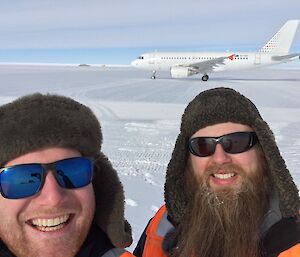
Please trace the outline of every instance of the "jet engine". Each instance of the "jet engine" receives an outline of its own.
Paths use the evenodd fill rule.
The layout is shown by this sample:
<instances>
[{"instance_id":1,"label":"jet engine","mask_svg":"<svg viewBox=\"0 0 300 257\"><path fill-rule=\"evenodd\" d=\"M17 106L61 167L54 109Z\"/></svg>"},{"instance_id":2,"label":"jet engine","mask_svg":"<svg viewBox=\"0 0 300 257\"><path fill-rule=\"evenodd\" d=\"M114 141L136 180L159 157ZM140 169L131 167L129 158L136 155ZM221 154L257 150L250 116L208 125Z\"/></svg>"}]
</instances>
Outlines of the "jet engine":
<instances>
[{"instance_id":1,"label":"jet engine","mask_svg":"<svg viewBox=\"0 0 300 257\"><path fill-rule=\"evenodd\" d=\"M184 67L178 66L176 67L172 67L170 70L172 79L173 78L185 78L192 75L196 74L198 72L196 72L190 68L188 67Z\"/></svg>"}]
</instances>

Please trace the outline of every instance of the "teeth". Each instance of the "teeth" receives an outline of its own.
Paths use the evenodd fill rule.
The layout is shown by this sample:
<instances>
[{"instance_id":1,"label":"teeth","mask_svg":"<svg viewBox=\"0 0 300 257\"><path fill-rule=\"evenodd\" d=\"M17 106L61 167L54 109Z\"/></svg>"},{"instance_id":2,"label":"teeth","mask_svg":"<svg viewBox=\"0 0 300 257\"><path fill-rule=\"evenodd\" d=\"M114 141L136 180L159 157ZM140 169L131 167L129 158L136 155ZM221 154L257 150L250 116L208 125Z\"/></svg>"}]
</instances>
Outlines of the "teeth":
<instances>
[{"instance_id":1,"label":"teeth","mask_svg":"<svg viewBox=\"0 0 300 257\"><path fill-rule=\"evenodd\" d=\"M35 227L39 230L45 232L53 231L58 230L62 228L63 228L64 225L62 224L58 225L60 226L50 227Z\"/></svg>"},{"instance_id":2,"label":"teeth","mask_svg":"<svg viewBox=\"0 0 300 257\"><path fill-rule=\"evenodd\" d=\"M234 176L236 174L232 173L228 173L224 174L216 173L218 174L213 174L214 177L220 179L225 179L223 180L228 179Z\"/></svg>"},{"instance_id":3,"label":"teeth","mask_svg":"<svg viewBox=\"0 0 300 257\"><path fill-rule=\"evenodd\" d=\"M56 230L62 228L65 222L69 219L70 215L64 215L64 216L48 219L34 219L32 220L32 224L36 226L39 230L44 231L51 231Z\"/></svg>"}]
</instances>

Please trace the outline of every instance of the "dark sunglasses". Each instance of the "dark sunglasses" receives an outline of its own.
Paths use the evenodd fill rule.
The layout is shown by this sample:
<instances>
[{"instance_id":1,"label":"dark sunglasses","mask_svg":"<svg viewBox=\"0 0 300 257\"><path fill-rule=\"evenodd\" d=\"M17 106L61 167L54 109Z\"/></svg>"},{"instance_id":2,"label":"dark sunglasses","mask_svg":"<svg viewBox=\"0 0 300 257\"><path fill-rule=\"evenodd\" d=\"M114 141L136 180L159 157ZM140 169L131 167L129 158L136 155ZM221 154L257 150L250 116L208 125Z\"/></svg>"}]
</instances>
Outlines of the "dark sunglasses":
<instances>
[{"instance_id":1,"label":"dark sunglasses","mask_svg":"<svg viewBox=\"0 0 300 257\"><path fill-rule=\"evenodd\" d=\"M36 163L15 165L15 166L0 168L0 188L1 194L4 198L13 199L18 199L31 196L37 193L42 189L47 174L50 170L52 172L57 182L62 188L71 189L81 188L87 185L91 182L93 170L92 162L89 158L81 157L76 157L60 160L52 163L44 164Z\"/></svg>"},{"instance_id":2,"label":"dark sunglasses","mask_svg":"<svg viewBox=\"0 0 300 257\"><path fill-rule=\"evenodd\" d=\"M233 154L241 153L247 151L251 148L259 141L255 132L237 132L235 133L228 134L218 137L198 137L190 138L188 143L189 151L194 155L201 157L206 157L214 154L215 150L217 144L220 143L224 151L228 153Z\"/></svg>"}]
</instances>

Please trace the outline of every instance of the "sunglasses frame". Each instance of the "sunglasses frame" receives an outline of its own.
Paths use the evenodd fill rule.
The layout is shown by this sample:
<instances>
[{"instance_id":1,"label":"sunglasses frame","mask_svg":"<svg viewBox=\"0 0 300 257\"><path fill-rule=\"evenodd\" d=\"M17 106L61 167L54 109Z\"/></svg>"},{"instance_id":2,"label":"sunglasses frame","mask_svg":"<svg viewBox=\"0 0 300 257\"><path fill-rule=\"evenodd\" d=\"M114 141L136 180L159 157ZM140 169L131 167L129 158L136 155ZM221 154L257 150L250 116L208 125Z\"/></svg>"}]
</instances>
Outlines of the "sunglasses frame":
<instances>
[{"instance_id":1,"label":"sunglasses frame","mask_svg":"<svg viewBox=\"0 0 300 257\"><path fill-rule=\"evenodd\" d=\"M27 163L14 165L0 168L0 177L1 179L1 173L6 170L9 169L16 167L28 166L33 165L40 166L41 168L41 175L42 175L40 184L36 190L32 193L23 197L8 197L3 191L0 179L0 191L2 197L9 199L20 199L29 197L34 195L38 193L43 188L47 174L50 172L52 172L57 184L62 188L65 189L75 189L83 187L91 183L93 176L93 158L83 156L79 156L77 157L73 157L59 160L54 162L48 163ZM69 182L73 185L69 187L65 187L61 185L58 178L57 177L57 173L60 171L56 169L56 165L61 162L70 160L74 160L73 159L77 160L78 159L84 159L89 161L91 166L91 177L88 183L84 184L83 186L77 187L74 186L71 181ZM67 175L67 179L69 179Z\"/></svg>"},{"instance_id":2,"label":"sunglasses frame","mask_svg":"<svg viewBox=\"0 0 300 257\"><path fill-rule=\"evenodd\" d=\"M207 157L212 155L216 152L215 151L217 144L220 144L225 152L231 154L236 154L245 152L249 150L258 142L258 138L255 132L253 131L245 131L241 132L235 132L227 134L217 137L194 137L189 139L188 142L188 148L191 154L192 154L198 157ZM232 136L233 135L248 135L250 142L249 140L248 146L244 149L240 151L229 152L225 149L224 148L222 141L224 138ZM196 141L200 139L212 139L213 141L213 152L206 155L200 155L194 150L192 145L194 141Z\"/></svg>"}]
</instances>

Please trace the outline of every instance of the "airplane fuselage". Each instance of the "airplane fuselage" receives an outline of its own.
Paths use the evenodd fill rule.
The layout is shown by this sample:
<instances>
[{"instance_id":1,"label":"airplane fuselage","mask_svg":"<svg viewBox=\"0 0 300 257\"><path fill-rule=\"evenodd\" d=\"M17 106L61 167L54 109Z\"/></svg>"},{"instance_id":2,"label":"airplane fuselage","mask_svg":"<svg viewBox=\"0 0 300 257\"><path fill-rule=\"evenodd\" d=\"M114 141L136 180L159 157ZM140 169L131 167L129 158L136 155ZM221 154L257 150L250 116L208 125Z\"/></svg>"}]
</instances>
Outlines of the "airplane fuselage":
<instances>
[{"instance_id":1,"label":"airplane fuselage","mask_svg":"<svg viewBox=\"0 0 300 257\"><path fill-rule=\"evenodd\" d=\"M256 68L281 63L281 61L276 61L272 59L273 55L269 53L255 52L211 52L154 52L143 54L140 58L133 61L132 64L134 67L147 70L152 70L169 71L173 67L180 66L184 67L188 66L192 64L210 61L220 57L230 57L225 59L223 64L214 67L213 72L245 69Z\"/></svg>"}]
</instances>

